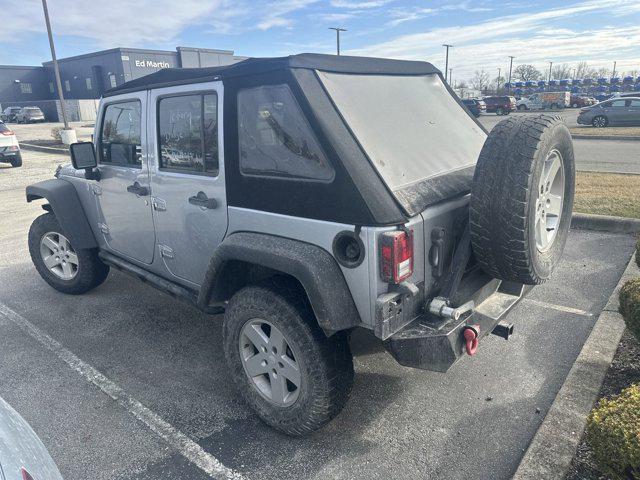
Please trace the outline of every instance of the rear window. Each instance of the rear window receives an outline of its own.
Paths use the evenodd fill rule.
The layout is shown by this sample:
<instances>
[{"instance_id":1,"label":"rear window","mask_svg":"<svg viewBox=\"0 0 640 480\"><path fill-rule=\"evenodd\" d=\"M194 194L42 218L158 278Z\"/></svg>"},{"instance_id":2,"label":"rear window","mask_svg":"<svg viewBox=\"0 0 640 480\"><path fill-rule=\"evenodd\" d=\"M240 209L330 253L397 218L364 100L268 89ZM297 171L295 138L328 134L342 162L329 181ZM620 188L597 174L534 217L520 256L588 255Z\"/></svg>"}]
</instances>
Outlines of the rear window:
<instances>
[{"instance_id":1,"label":"rear window","mask_svg":"<svg viewBox=\"0 0 640 480\"><path fill-rule=\"evenodd\" d=\"M424 206L413 200L409 201L400 191L415 184L474 166L486 137L484 130L466 112L449 92L438 75L413 76L361 75L319 72L319 77L374 166L387 185L407 212L416 213Z\"/></svg>"},{"instance_id":2,"label":"rear window","mask_svg":"<svg viewBox=\"0 0 640 480\"><path fill-rule=\"evenodd\" d=\"M25 113L26 112L33 113L41 113L41 111L39 108L35 107L26 107L28 108L24 108Z\"/></svg>"},{"instance_id":3,"label":"rear window","mask_svg":"<svg viewBox=\"0 0 640 480\"><path fill-rule=\"evenodd\" d=\"M0 123L0 133L4 132L9 131L9 127L8 129L4 123Z\"/></svg>"}]
</instances>

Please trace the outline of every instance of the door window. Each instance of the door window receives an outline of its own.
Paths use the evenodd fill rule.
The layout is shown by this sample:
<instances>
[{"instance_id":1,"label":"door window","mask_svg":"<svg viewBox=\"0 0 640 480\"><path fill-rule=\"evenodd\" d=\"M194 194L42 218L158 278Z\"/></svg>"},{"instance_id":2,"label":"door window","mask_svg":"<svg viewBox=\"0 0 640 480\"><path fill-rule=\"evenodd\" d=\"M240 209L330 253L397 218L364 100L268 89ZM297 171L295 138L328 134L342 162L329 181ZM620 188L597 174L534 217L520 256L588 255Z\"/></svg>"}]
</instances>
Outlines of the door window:
<instances>
[{"instance_id":1,"label":"door window","mask_svg":"<svg viewBox=\"0 0 640 480\"><path fill-rule=\"evenodd\" d=\"M141 168L141 104L138 100L111 104L107 106L103 118L100 141L101 163Z\"/></svg>"},{"instance_id":2,"label":"door window","mask_svg":"<svg viewBox=\"0 0 640 480\"><path fill-rule=\"evenodd\" d=\"M626 101L624 100L616 100L611 102L610 106L614 108L620 108L625 107Z\"/></svg>"},{"instance_id":3,"label":"door window","mask_svg":"<svg viewBox=\"0 0 640 480\"><path fill-rule=\"evenodd\" d=\"M629 106L632 107L640 107L640 100L634 99L636 100L629 100Z\"/></svg>"},{"instance_id":4,"label":"door window","mask_svg":"<svg viewBox=\"0 0 640 480\"><path fill-rule=\"evenodd\" d=\"M217 176L219 169L217 115L217 96L214 92L207 94L195 94L162 98L159 102L158 111L160 163L160 170L164 170Z\"/></svg>"},{"instance_id":5,"label":"door window","mask_svg":"<svg viewBox=\"0 0 640 480\"><path fill-rule=\"evenodd\" d=\"M279 177L326 181L331 181L334 176L334 171L320 147L298 103L287 85L273 85L243 90L238 93L238 127L240 162L241 173L245 175Z\"/></svg>"}]
</instances>

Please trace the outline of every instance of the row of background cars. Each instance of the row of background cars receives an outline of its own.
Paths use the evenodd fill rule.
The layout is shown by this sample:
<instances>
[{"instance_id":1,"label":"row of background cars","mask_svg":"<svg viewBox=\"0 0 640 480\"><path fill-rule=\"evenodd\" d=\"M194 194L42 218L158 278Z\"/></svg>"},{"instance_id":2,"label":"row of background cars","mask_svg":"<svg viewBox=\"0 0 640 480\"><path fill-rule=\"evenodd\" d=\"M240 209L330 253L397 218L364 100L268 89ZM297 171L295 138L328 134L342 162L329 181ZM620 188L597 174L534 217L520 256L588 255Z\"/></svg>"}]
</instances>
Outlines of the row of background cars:
<instances>
[{"instance_id":1,"label":"row of background cars","mask_svg":"<svg viewBox=\"0 0 640 480\"><path fill-rule=\"evenodd\" d=\"M582 94L571 94L567 92L540 92L517 100L511 96L492 96L481 99L462 99L463 103L472 114L477 117L484 113L495 113L499 115L506 115L515 111L573 108L581 108L577 120L577 124L590 125L596 127L640 125L640 96L639 92L615 93L609 98L599 102L593 97Z\"/></svg>"},{"instance_id":2,"label":"row of background cars","mask_svg":"<svg viewBox=\"0 0 640 480\"><path fill-rule=\"evenodd\" d=\"M25 123L44 122L45 118L44 114L40 108L36 106L31 106L19 107L11 106L4 109L0 115L0 121L6 122Z\"/></svg>"}]
</instances>

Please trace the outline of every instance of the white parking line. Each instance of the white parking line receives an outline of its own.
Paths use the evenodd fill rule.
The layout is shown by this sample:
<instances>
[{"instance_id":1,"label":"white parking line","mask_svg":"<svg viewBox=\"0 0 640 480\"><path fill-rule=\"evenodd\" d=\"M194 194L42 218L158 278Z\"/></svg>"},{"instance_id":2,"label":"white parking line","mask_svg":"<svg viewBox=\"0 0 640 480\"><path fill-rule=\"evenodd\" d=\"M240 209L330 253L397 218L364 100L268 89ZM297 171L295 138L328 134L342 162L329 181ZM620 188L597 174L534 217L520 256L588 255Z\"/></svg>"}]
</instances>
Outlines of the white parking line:
<instances>
[{"instance_id":1,"label":"white parking line","mask_svg":"<svg viewBox=\"0 0 640 480\"><path fill-rule=\"evenodd\" d=\"M572 314L584 316L593 316L593 313L587 311L565 306L554 304L549 303L532 299L525 297L525 301L542 307L549 308L559 311Z\"/></svg>"},{"instance_id":2,"label":"white parking line","mask_svg":"<svg viewBox=\"0 0 640 480\"><path fill-rule=\"evenodd\" d=\"M82 360L51 337L17 313L0 302L0 315L13 323L67 364L73 370L121 405L132 415L140 421L188 460L212 478L220 479L239 480L243 479L242 475L225 466L191 439L127 393L113 382L93 367Z\"/></svg>"}]
</instances>

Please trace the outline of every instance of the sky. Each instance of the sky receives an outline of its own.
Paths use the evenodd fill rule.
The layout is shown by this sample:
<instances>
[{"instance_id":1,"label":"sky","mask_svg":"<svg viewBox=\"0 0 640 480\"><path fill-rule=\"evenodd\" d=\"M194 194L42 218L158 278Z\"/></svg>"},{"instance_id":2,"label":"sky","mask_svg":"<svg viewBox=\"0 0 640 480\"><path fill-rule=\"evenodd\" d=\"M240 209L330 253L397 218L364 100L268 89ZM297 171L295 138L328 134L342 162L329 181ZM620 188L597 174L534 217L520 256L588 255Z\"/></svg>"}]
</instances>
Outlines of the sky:
<instances>
[{"instance_id":1,"label":"sky","mask_svg":"<svg viewBox=\"0 0 640 480\"><path fill-rule=\"evenodd\" d=\"M176 46L229 49L242 56L279 56L305 52L335 53L335 33L328 27L342 27L341 45L343 54L373 56L428 61L444 69L444 43L453 44L449 60L454 79L470 79L476 70L484 69L493 77L501 67L503 76L509 67L509 55L515 56L514 65L530 63L545 71L549 62L574 64L584 60L594 67L612 67L615 59L618 72L640 69L640 0L475 1L350 0L48 0L58 57L65 57L119 46L126 47L175 50ZM0 0L0 10L4 18L0 31L0 64L19 65L39 65L50 58L41 0Z\"/></svg>"}]
</instances>

